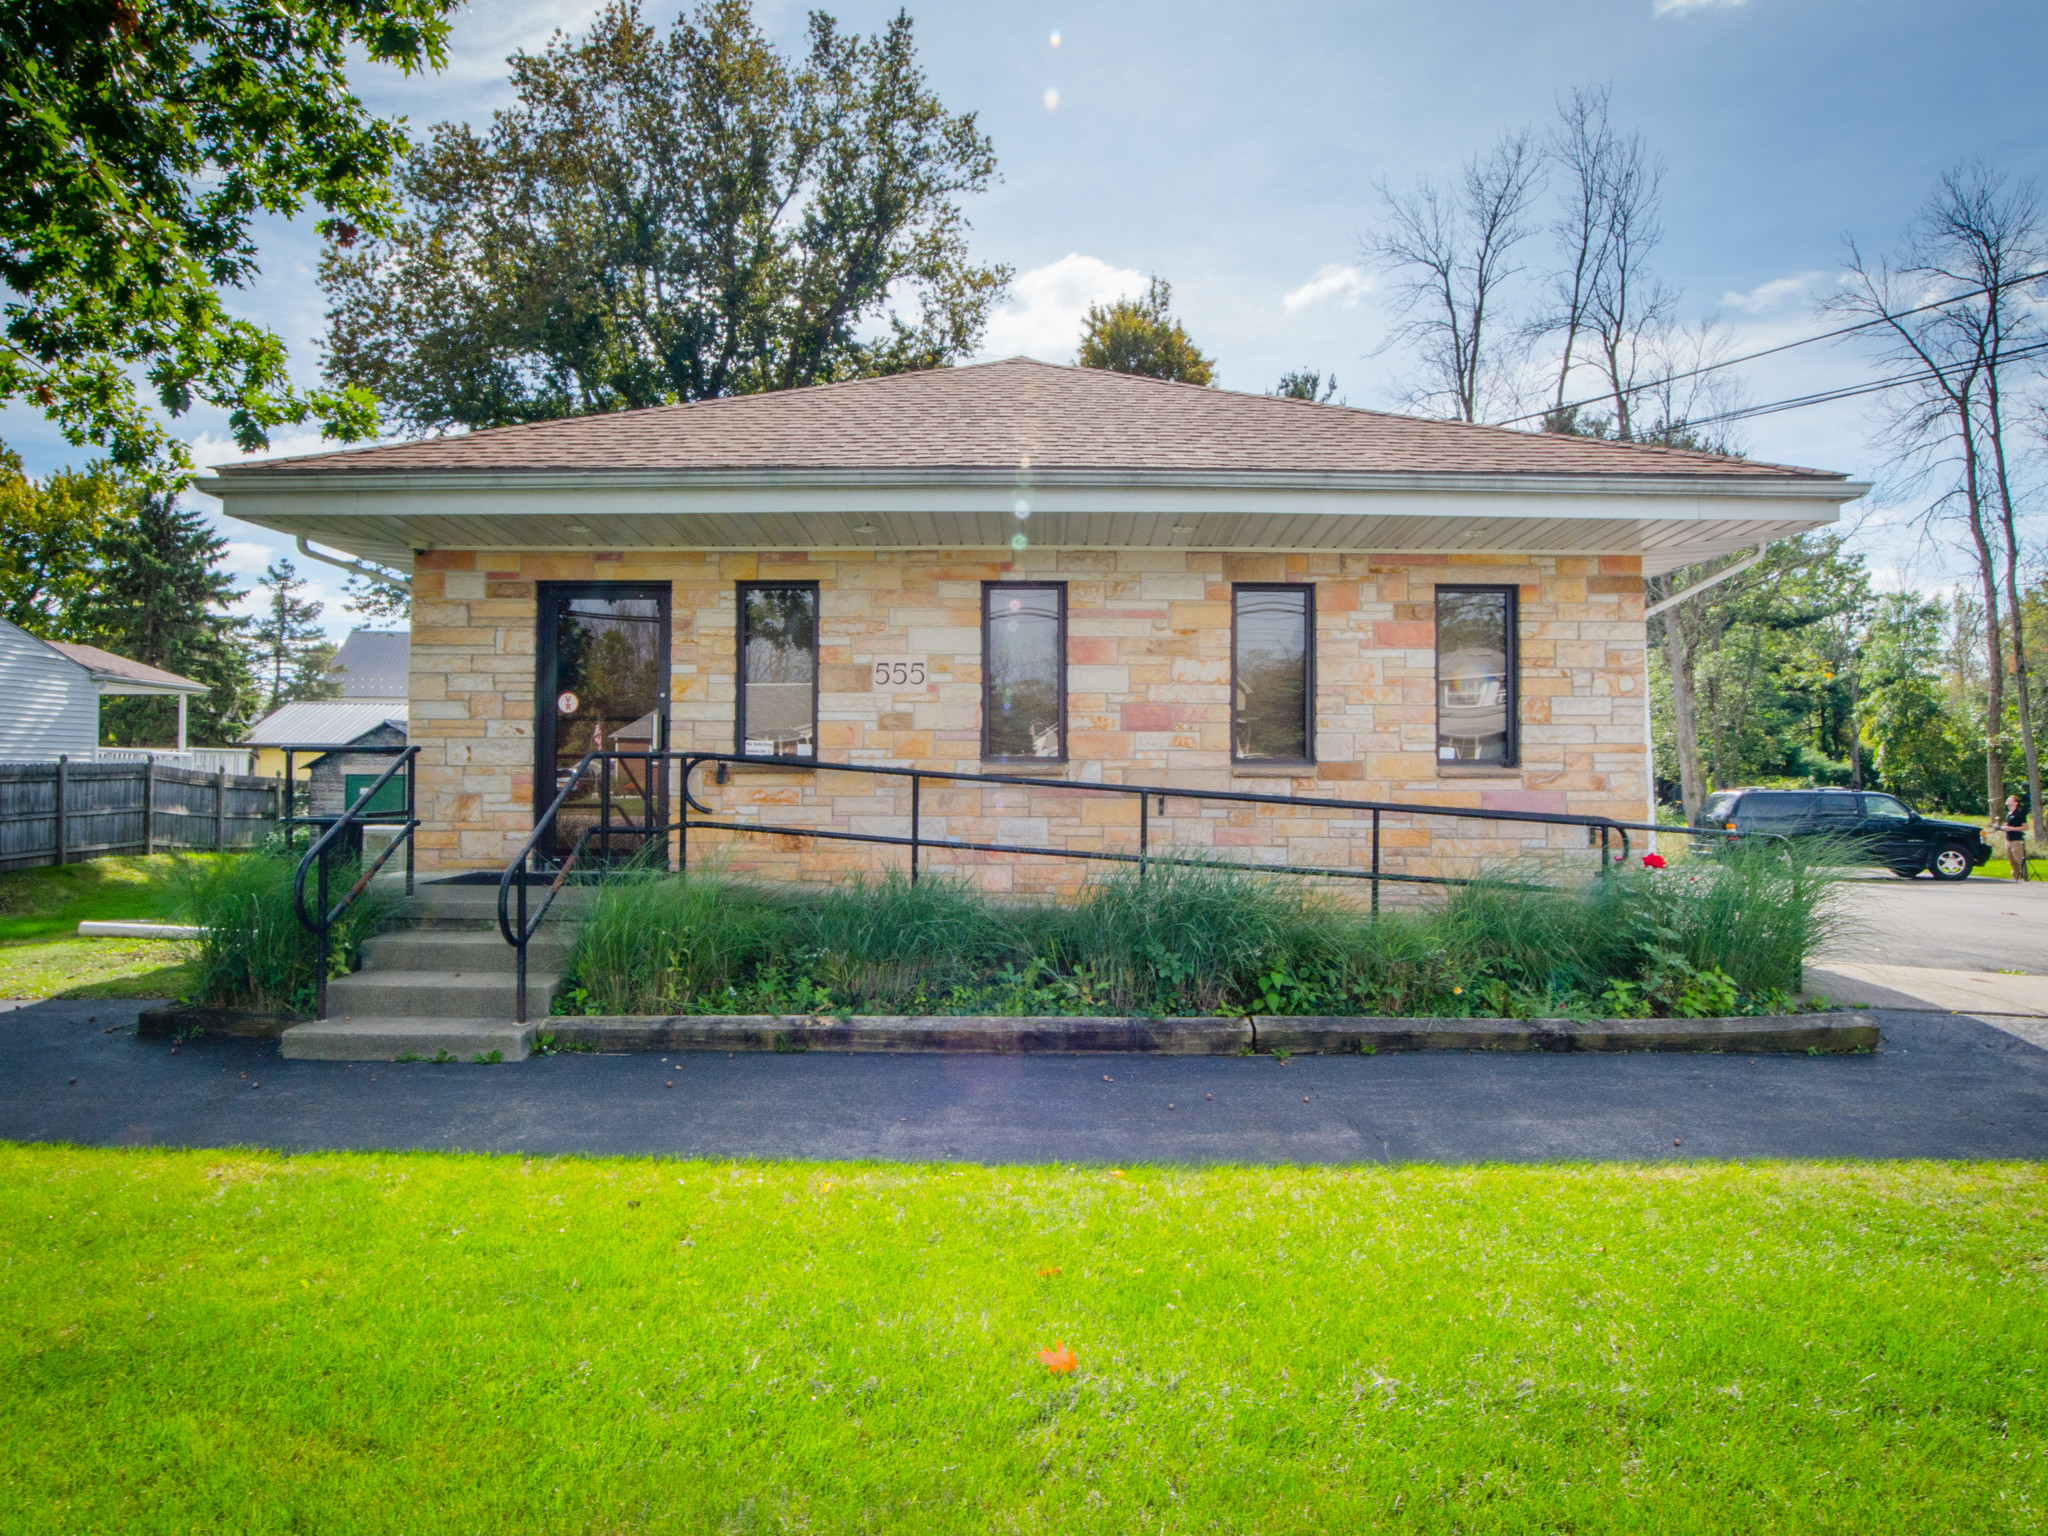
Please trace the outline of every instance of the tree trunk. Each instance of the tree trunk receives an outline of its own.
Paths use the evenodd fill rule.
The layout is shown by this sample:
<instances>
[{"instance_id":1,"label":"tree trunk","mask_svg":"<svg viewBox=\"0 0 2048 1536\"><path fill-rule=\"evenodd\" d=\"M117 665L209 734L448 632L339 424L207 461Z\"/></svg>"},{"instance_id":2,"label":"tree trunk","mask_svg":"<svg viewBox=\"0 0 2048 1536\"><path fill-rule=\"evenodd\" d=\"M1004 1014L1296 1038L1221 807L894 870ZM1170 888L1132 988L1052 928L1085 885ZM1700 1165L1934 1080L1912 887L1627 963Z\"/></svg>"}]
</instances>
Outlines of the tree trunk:
<instances>
[{"instance_id":1,"label":"tree trunk","mask_svg":"<svg viewBox=\"0 0 2048 1536\"><path fill-rule=\"evenodd\" d=\"M1679 769L1682 802L1686 822L1691 825L1697 818L1706 796L1699 754L1693 670L1694 652L1675 611L1664 618L1664 636L1672 690L1674 747Z\"/></svg>"},{"instance_id":2,"label":"tree trunk","mask_svg":"<svg viewBox=\"0 0 2048 1536\"><path fill-rule=\"evenodd\" d=\"M1995 368L1987 379L1992 467L2000 501L2000 521L2006 556L2005 572L2011 631L2011 653L2033 837L2038 841L2045 837L2039 752L2031 714L2030 670L2025 646L2023 607L2017 582L2019 555L2008 466L2003 439L2002 403ZM1995 814L2003 803L1995 800L1991 808Z\"/></svg>"}]
</instances>

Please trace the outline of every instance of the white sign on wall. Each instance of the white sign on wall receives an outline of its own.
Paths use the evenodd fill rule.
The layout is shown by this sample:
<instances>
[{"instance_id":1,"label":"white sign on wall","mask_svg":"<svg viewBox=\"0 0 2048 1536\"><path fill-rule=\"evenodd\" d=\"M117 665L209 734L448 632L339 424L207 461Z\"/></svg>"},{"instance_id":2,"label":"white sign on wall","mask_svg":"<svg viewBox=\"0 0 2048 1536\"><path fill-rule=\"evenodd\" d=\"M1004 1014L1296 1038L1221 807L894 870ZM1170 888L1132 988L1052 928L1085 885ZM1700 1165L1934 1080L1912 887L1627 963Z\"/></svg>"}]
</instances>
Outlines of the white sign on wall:
<instances>
[{"instance_id":1,"label":"white sign on wall","mask_svg":"<svg viewBox=\"0 0 2048 1536\"><path fill-rule=\"evenodd\" d=\"M872 665L872 686L879 691L913 688L923 688L927 686L926 664L923 660L894 659L874 661Z\"/></svg>"}]
</instances>

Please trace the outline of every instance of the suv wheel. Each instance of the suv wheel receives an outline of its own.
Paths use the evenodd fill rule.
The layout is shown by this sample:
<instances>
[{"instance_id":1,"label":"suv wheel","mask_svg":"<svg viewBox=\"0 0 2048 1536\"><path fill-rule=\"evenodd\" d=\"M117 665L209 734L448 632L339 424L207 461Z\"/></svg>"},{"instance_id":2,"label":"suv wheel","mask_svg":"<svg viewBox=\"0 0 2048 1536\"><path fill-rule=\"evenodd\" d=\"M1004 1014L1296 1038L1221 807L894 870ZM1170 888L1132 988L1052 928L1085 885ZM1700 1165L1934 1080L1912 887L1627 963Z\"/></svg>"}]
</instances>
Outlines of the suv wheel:
<instances>
[{"instance_id":1,"label":"suv wheel","mask_svg":"<svg viewBox=\"0 0 2048 1536\"><path fill-rule=\"evenodd\" d=\"M1966 878L1971 872L1973 865L1968 851L1958 844L1947 844L1937 848L1930 860L1929 869L1937 880L1958 881Z\"/></svg>"}]
</instances>

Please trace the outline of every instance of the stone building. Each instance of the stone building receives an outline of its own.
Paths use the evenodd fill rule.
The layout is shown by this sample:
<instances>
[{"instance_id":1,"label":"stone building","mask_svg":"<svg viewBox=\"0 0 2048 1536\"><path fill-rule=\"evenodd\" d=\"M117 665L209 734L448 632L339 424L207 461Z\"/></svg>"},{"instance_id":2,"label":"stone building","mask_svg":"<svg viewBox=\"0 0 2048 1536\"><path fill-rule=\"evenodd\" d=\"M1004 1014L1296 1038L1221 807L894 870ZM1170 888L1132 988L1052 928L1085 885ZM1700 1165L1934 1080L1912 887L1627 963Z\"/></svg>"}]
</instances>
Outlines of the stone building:
<instances>
[{"instance_id":1,"label":"stone building","mask_svg":"<svg viewBox=\"0 0 2048 1536\"><path fill-rule=\"evenodd\" d=\"M1028 777L1028 785L923 785L920 835L1103 852L1134 847L1139 798L1081 789L1095 783L1646 818L1650 793L1644 577L1830 522L1863 489L1839 475L1677 450L1445 423L1017 360L224 468L203 484L235 516L412 573L409 715L418 771L423 871L502 868L588 749L660 743L754 760L696 770L691 789L719 820L903 836L909 823L906 783L830 767L877 764ZM1151 841L1257 863L1357 867L1367 858L1365 813L1167 797L1145 807ZM1584 828L1387 816L1386 867L1418 873L1586 847ZM710 846L732 871L818 879L904 864L902 849L802 837L692 832L692 865ZM1070 887L1089 866L1071 860L939 851L926 862L1005 891ZM627 764L609 787L615 815L674 805L662 778ZM592 824L595 788L586 780L563 809L559 838Z\"/></svg>"}]
</instances>

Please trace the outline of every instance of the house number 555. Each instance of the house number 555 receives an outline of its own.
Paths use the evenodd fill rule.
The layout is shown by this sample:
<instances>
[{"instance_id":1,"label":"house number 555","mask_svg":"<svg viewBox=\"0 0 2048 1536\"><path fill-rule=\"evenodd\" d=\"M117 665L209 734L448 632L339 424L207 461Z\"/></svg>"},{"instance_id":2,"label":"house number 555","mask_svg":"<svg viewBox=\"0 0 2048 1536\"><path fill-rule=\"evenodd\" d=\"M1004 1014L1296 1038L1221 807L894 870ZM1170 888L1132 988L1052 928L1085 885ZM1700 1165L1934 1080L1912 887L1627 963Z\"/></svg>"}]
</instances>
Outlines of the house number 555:
<instances>
[{"instance_id":1,"label":"house number 555","mask_svg":"<svg viewBox=\"0 0 2048 1536\"><path fill-rule=\"evenodd\" d=\"M877 661L873 663L873 684L878 688L926 687L926 670L924 661L898 661Z\"/></svg>"}]
</instances>

